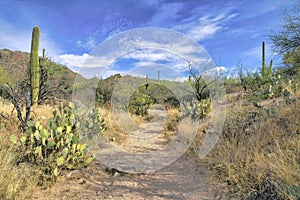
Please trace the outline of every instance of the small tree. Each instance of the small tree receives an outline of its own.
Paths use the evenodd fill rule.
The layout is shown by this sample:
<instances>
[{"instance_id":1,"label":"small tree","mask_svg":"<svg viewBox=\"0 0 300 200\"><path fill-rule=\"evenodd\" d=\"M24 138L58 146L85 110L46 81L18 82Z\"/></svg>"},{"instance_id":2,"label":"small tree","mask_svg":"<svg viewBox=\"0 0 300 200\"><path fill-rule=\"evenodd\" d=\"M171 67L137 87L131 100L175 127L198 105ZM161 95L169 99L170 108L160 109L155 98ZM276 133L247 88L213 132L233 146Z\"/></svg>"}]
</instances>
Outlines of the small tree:
<instances>
[{"instance_id":1,"label":"small tree","mask_svg":"<svg viewBox=\"0 0 300 200\"><path fill-rule=\"evenodd\" d=\"M211 84L206 82L205 81L203 75L196 67L189 63L189 74L190 72L189 81L192 86L193 86L195 91L197 100L200 101L209 97L208 85Z\"/></svg>"},{"instance_id":2,"label":"small tree","mask_svg":"<svg viewBox=\"0 0 300 200\"><path fill-rule=\"evenodd\" d=\"M293 52L299 48L300 44L300 2L298 2L293 10L289 13L288 11L284 11L284 23L281 27L280 31L278 32L273 31L270 37L274 45L274 50L279 53L281 54L285 54L289 52Z\"/></svg>"},{"instance_id":3,"label":"small tree","mask_svg":"<svg viewBox=\"0 0 300 200\"><path fill-rule=\"evenodd\" d=\"M29 91L21 89L18 89L19 87L16 87L17 89L15 89L8 83L5 84L1 86L3 90L7 93L8 97L14 106L14 110L15 108L17 112L17 116L21 124L21 128L24 132L25 131L27 127L27 123L29 119L30 115L31 108L30 93ZM22 108L25 104L25 114L22 113Z\"/></svg>"}]
</instances>

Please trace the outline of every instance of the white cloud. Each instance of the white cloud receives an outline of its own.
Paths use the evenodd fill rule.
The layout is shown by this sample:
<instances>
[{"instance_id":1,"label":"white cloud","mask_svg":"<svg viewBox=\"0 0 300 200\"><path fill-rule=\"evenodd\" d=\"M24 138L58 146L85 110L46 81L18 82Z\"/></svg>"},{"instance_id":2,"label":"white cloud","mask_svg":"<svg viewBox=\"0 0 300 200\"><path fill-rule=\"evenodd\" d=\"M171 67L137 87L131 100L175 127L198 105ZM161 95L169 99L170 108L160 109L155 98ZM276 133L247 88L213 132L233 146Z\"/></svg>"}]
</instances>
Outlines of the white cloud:
<instances>
[{"instance_id":1,"label":"white cloud","mask_svg":"<svg viewBox=\"0 0 300 200\"><path fill-rule=\"evenodd\" d=\"M64 65L72 67L74 66L78 67L82 67L85 61L89 56L88 54L84 53L84 54L80 56L81 55L68 54L64 54L57 57L54 59Z\"/></svg>"},{"instance_id":2,"label":"white cloud","mask_svg":"<svg viewBox=\"0 0 300 200\"><path fill-rule=\"evenodd\" d=\"M80 40L76 41L76 45L80 47L82 47L86 49L90 50L96 47L97 45L95 39L94 39L91 37L89 37L86 41L82 41Z\"/></svg>"},{"instance_id":3,"label":"white cloud","mask_svg":"<svg viewBox=\"0 0 300 200\"><path fill-rule=\"evenodd\" d=\"M21 30L17 27L14 27L9 24L5 23L7 22L0 21L0 25L1 29L0 34L0 48L6 48L12 50L17 50L26 52L30 52L31 44L32 29ZM59 55L62 51L53 41L47 34L42 31L44 30L40 30L40 39L39 50L40 56L42 53L42 49L45 48L46 50L47 56L52 57Z\"/></svg>"},{"instance_id":4,"label":"white cloud","mask_svg":"<svg viewBox=\"0 0 300 200\"><path fill-rule=\"evenodd\" d=\"M185 77L175 77L177 78L170 80L172 81L179 82L183 82L189 80Z\"/></svg>"},{"instance_id":5,"label":"white cloud","mask_svg":"<svg viewBox=\"0 0 300 200\"><path fill-rule=\"evenodd\" d=\"M196 20L193 19L185 24L179 26L175 26L174 28L186 34L190 37L197 41L200 41L211 37L217 33L217 32L223 28L225 28L223 24L227 21L237 16L239 14L235 13L231 14L222 13L220 14L215 16L207 15L203 16Z\"/></svg>"},{"instance_id":6,"label":"white cloud","mask_svg":"<svg viewBox=\"0 0 300 200\"><path fill-rule=\"evenodd\" d=\"M165 29L145 29L139 29L137 33L139 33L134 35L130 32L126 32L116 38L105 40L101 45L94 49L90 55L86 53L81 55L67 54L61 55L55 58L57 61L70 67L82 67L86 68L81 72L89 72L93 73L98 70L87 68L97 68L104 71L108 66L112 69L114 73L122 73L129 70L130 63L134 69L136 67L138 68L148 66L157 67L158 65L165 66L170 70L177 73L186 73L188 70L188 61L195 65L199 65L199 68L204 67L209 63L211 63L211 59L201 46L180 33L165 31ZM123 64L122 59L126 59ZM110 65L115 63L118 65ZM122 66L125 62L126 66ZM150 35L148 31L152 33Z\"/></svg>"},{"instance_id":7,"label":"white cloud","mask_svg":"<svg viewBox=\"0 0 300 200\"><path fill-rule=\"evenodd\" d=\"M220 29L221 29L221 26L218 25L214 23L214 24L201 25L197 26L196 26L192 28L188 31L188 36L189 36L194 39L198 41L208 38L213 35Z\"/></svg>"},{"instance_id":8,"label":"white cloud","mask_svg":"<svg viewBox=\"0 0 300 200\"><path fill-rule=\"evenodd\" d=\"M215 70L219 72L226 71L226 68L223 66L218 66L214 68L216 69Z\"/></svg>"},{"instance_id":9,"label":"white cloud","mask_svg":"<svg viewBox=\"0 0 300 200\"><path fill-rule=\"evenodd\" d=\"M163 51L159 50L149 49L145 49L147 50L135 51L130 53L124 56L124 58L129 58L142 61L151 61L155 62L156 61L169 61L178 59L178 56L175 55L168 52Z\"/></svg>"},{"instance_id":10,"label":"white cloud","mask_svg":"<svg viewBox=\"0 0 300 200\"><path fill-rule=\"evenodd\" d=\"M104 57L100 57L92 56L86 53L81 54L83 55L66 54L60 55L54 58L54 60L64 65L71 67L76 67L99 68L103 68L110 65L114 60L113 59L109 59Z\"/></svg>"}]
</instances>

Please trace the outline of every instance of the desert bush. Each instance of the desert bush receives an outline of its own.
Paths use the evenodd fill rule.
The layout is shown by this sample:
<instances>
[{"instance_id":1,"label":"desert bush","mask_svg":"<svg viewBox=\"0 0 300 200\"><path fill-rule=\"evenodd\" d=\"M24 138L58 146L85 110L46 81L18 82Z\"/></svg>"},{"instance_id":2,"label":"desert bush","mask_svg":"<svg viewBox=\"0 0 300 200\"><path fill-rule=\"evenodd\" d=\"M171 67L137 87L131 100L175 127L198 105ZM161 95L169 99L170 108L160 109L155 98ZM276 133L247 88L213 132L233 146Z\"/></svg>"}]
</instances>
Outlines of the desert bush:
<instances>
[{"instance_id":1,"label":"desert bush","mask_svg":"<svg viewBox=\"0 0 300 200\"><path fill-rule=\"evenodd\" d=\"M42 181L49 180L55 180L63 169L75 169L87 166L92 162L94 158L91 152L92 147L92 143L102 131L105 131L106 127L104 120L100 116L97 109L93 109L93 110L80 115L78 107L70 103L70 105L65 107L61 106L57 109L53 109L53 117L49 119L47 125L43 126L39 120L32 120L28 122L28 128L26 134L20 137L13 135L11 135L10 139L12 143L21 145L19 146L23 154L19 161L21 163L31 163L40 168L43 173L41 174Z\"/></svg>"},{"instance_id":2,"label":"desert bush","mask_svg":"<svg viewBox=\"0 0 300 200\"><path fill-rule=\"evenodd\" d=\"M146 94L142 93L138 90L136 90L132 96L129 103L129 110L131 114L139 115L144 116L148 114L148 110L153 103L154 103L154 99L150 96Z\"/></svg>"},{"instance_id":3,"label":"desert bush","mask_svg":"<svg viewBox=\"0 0 300 200\"><path fill-rule=\"evenodd\" d=\"M299 114L300 102L295 102L287 105L283 103L281 106L258 109L246 107L238 110L233 107L229 112L223 131L223 135L218 144L207 159L213 170L216 178L227 183L231 193L244 199L298 199L300 195L300 165L299 142L300 116Z\"/></svg>"},{"instance_id":4,"label":"desert bush","mask_svg":"<svg viewBox=\"0 0 300 200\"><path fill-rule=\"evenodd\" d=\"M167 131L176 131L181 118L181 114L179 110L177 109L170 109L168 110L167 111L167 117L165 122L164 129Z\"/></svg>"}]
</instances>

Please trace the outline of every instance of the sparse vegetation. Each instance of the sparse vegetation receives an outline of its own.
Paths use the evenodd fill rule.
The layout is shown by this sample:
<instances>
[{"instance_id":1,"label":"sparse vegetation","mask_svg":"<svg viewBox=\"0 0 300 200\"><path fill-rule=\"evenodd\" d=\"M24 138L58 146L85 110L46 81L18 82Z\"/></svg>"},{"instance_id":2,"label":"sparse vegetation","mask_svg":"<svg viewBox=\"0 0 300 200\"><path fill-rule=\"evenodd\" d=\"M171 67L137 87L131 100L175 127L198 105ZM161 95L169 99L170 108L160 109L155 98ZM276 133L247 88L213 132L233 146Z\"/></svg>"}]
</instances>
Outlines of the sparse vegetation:
<instances>
[{"instance_id":1,"label":"sparse vegetation","mask_svg":"<svg viewBox=\"0 0 300 200\"><path fill-rule=\"evenodd\" d=\"M300 192L300 176L299 131L300 124L299 105L298 101L290 105L286 105L283 101L280 106L270 105L262 109L246 106L242 106L239 110L235 109L235 105L230 107L227 119L223 130L223 134L218 144L207 159L214 173L215 178L226 183L232 195L241 197L244 199L298 199Z\"/></svg>"},{"instance_id":2,"label":"sparse vegetation","mask_svg":"<svg viewBox=\"0 0 300 200\"><path fill-rule=\"evenodd\" d=\"M206 132L207 117L213 108L209 89L210 83L205 82L204 75L193 66L187 66L191 76L183 83L162 79L158 70L158 81L129 76L114 75L104 79L86 79L78 77L85 81L76 87L81 89L97 80L95 100L96 108L86 112L81 111L78 105L69 103L76 74L65 67L52 61L45 56L45 48L42 57L38 57L38 43L39 27L34 27L31 53L13 52L6 49L0 51L0 160L0 199L31 199L33 191L54 181L65 171L88 167L94 161L93 144L98 141L98 136L103 135L112 142L123 145L128 136L117 124L112 113L112 99L115 86L122 78L129 83L137 83L142 85L132 92L132 84L118 93L116 100L119 106L130 113L134 123L138 125L149 124L152 120L148 113L153 104L160 104L166 112L166 118L156 115L166 120L161 133L169 142L177 132L180 121L188 116L193 120L184 125L184 135L189 136L190 129L199 130L190 150L197 150L197 145L201 145ZM228 195L245 199L299 200L300 194L300 85L299 13L286 14L285 22L281 32L272 34L271 38L277 51L283 56L283 65L279 67L273 66L273 60L267 65L265 53L265 43L262 41L262 64L255 72L251 72L240 63L237 68L237 76L222 77L229 97L226 120L220 141L205 160L210 168L213 178L225 184L228 191ZM187 83L194 90L188 91L181 103L172 90L183 86ZM198 127L192 127L196 119L204 123ZM126 123L123 119L129 116L122 113L117 117ZM122 101L127 98L132 93L126 106ZM124 124L125 128L133 124Z\"/></svg>"}]
</instances>

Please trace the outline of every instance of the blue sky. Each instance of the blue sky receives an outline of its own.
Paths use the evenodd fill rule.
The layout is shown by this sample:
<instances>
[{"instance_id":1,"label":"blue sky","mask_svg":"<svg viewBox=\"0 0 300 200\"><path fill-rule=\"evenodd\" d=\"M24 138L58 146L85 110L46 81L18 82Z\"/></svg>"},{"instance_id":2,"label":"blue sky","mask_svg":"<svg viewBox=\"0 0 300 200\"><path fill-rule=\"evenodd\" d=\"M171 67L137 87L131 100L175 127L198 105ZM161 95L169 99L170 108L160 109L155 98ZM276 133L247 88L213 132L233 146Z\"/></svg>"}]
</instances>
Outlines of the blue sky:
<instances>
[{"instance_id":1,"label":"blue sky","mask_svg":"<svg viewBox=\"0 0 300 200\"><path fill-rule=\"evenodd\" d=\"M48 57L65 64L72 69L78 69L96 46L109 37L116 35L121 32L135 28L152 27L168 28L186 35L202 45L215 62L217 66L221 66L231 70L240 62L252 69L256 69L261 63L261 42L266 40L267 50L267 61L274 59L278 65L280 61L279 56L271 52L271 45L268 35L272 29L276 31L282 22L283 16L282 9L291 9L297 1L289 0L195 0L92 0L88 1L80 0L69 1L59 0L48 1L44 0L27 0L13 1L0 0L0 49L7 48L13 50L30 51L31 32L34 25L39 25L41 30L40 49L46 48ZM122 65L118 61L119 66L115 67L114 72L122 71Z\"/></svg>"}]
</instances>

